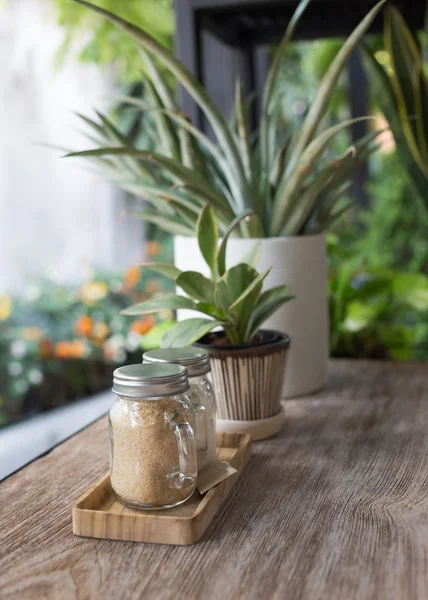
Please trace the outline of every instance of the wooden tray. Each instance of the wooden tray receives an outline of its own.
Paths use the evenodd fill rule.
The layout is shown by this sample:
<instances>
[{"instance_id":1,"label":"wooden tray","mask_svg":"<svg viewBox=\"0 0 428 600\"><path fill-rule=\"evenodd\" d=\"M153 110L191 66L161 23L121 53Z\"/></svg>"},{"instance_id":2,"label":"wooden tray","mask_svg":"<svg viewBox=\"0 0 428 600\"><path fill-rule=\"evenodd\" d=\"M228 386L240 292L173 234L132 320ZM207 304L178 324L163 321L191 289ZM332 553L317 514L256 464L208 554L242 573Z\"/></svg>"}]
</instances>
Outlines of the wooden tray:
<instances>
[{"instance_id":1,"label":"wooden tray","mask_svg":"<svg viewBox=\"0 0 428 600\"><path fill-rule=\"evenodd\" d=\"M98 481L95 485L76 501L72 508L73 520L73 533L80 536L127 541L185 545L193 544L200 539L249 460L251 453L251 437L246 434L217 434L217 459L229 461L239 472L221 482L202 496L196 490L192 497L181 506L163 511L141 511L125 507L115 496L110 484L110 479L108 474Z\"/></svg>"}]
</instances>

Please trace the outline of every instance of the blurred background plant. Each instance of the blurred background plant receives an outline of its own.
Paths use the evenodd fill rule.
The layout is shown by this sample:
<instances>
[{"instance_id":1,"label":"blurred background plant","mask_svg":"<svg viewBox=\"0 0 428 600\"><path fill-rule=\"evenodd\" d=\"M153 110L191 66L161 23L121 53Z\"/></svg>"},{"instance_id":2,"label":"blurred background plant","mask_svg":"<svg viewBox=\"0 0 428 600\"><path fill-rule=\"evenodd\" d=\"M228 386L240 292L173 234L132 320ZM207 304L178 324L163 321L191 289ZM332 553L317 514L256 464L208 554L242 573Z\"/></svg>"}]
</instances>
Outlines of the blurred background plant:
<instances>
[{"instance_id":1,"label":"blurred background plant","mask_svg":"<svg viewBox=\"0 0 428 600\"><path fill-rule=\"evenodd\" d=\"M112 98L111 117L120 130L133 142L146 149L154 149L153 136L147 133L153 129L153 114L129 110L129 106L117 99L122 95L141 99L145 99L145 90L142 81L143 63L133 40L106 20L71 1L53 0L53 16L64 31L64 38L58 50L56 61L59 68L71 56L84 63L97 65L102 69L113 70L119 90L116 99ZM169 49L173 48L174 22L173 0L129 0L118 2L114 0L99 0L94 2L97 6L117 11L122 17L147 30L158 41ZM174 80L165 72L169 86L174 89Z\"/></svg>"},{"instance_id":2,"label":"blurred background plant","mask_svg":"<svg viewBox=\"0 0 428 600\"><path fill-rule=\"evenodd\" d=\"M330 339L332 356L337 357L389 359L403 361L428 359L428 277L421 273L413 273L388 267L365 267L361 260L361 254L353 253L350 246L346 257L336 235L330 233L329 242L330 272L329 277L330 313Z\"/></svg>"},{"instance_id":3,"label":"blurred background plant","mask_svg":"<svg viewBox=\"0 0 428 600\"><path fill-rule=\"evenodd\" d=\"M161 315L156 325L151 318L137 319L133 322L119 314L121 309L154 293L168 290L168 284L160 278L143 275L138 267L131 267L127 272L118 274L95 272L83 284L67 287L43 278L30 285L22 297L1 293L0 301L0 424L10 423L24 415L108 388L111 382L111 372L118 363L141 359L141 348L157 347L165 329L171 326L170 315ZM333 356L403 360L428 360L428 250L426 241L427 217L424 207L415 201L416 194L405 163L397 153L391 135L386 133L381 152L369 159L370 174L367 190L371 207L367 210L353 209L329 234L329 276L331 324L331 348ZM142 63L134 42L108 22L73 2L52 0L51 15L63 27L64 35L57 57L58 68L68 58L75 58L109 69L113 60L119 94L142 98L141 73ZM289 47L280 70L278 92L295 129L301 124L319 81L331 63L341 43L336 40L297 42ZM172 48L174 19L171 0L97 0L99 5L117 12L149 31L168 48ZM133 110L112 98L109 119L122 135L128 135L142 147L153 147L151 114ZM327 126L350 117L348 75L344 73L332 98ZM170 237L153 229L147 231L150 255L157 261L170 262L173 253ZM371 40L370 47L381 68L388 64L388 53L380 37ZM388 124L381 117L383 97L372 88L372 107L379 117L376 129ZM336 153L349 146L349 132L344 132L334 140ZM83 38L83 45L74 46L77 37Z\"/></svg>"},{"instance_id":4,"label":"blurred background plant","mask_svg":"<svg viewBox=\"0 0 428 600\"><path fill-rule=\"evenodd\" d=\"M88 11L83 7L75 3L62 0L53 0L53 14L64 31L64 38L57 55L57 63L60 67L66 57L77 52L80 61L110 68L114 64L118 81L129 84L138 84L141 79L142 63L134 42L126 35L104 19ZM115 10L124 18L145 29L162 44L169 48L173 47L174 23L174 14L172 6L172 0L127 0L123 1L111 0L95 0L94 4L109 10ZM79 44L76 51L76 40L81 38L82 33L86 39L82 49Z\"/></svg>"},{"instance_id":5,"label":"blurred background plant","mask_svg":"<svg viewBox=\"0 0 428 600\"><path fill-rule=\"evenodd\" d=\"M172 323L173 313L165 311L157 317L148 315L132 320L121 315L120 311L132 302L139 302L170 289L170 283L161 276L149 275L138 266L130 266L123 275L94 271L83 284L73 287L66 287L47 279L40 279L29 284L23 296L19 297L3 294L0 298L0 427L29 414L53 407L108 388L111 383L111 373L116 366L141 360L141 350L157 346L164 331ZM150 259L162 260L171 251L156 241L148 243L147 254ZM162 325L156 328L161 319Z\"/></svg>"},{"instance_id":6,"label":"blurred background plant","mask_svg":"<svg viewBox=\"0 0 428 600\"><path fill-rule=\"evenodd\" d=\"M428 359L428 348L424 349L424 338L428 325L427 308L421 300L424 296L428 269L428 252L426 240L427 215L422 205L415 202L415 189L402 156L397 151L391 132L386 132L381 144L381 152L369 159L369 178L367 189L370 205L369 210L362 210L357 207L350 211L339 225L330 228L329 247L330 273L331 343L333 356L378 357L400 360ZM301 125L319 83L341 46L342 40L331 39L311 42L296 42L287 48L279 74L278 95L286 109L283 113L284 126L296 129ZM349 98L349 84L347 73L343 73L333 94L327 118L330 124L350 117ZM386 48L382 36L371 36L370 51L381 70L388 67L393 46ZM378 117L377 128L387 127L389 123L383 118L391 115L385 109L385 99L375 84L371 89L371 104ZM344 131L334 139L335 151L340 152L349 145L349 131ZM407 284L420 300L412 303L404 293L402 286ZM82 18L84 9L73 6ZM290 114L294 115L292 123L285 121ZM411 278L408 273L422 275ZM104 23L109 31L113 27ZM126 38L124 33L115 33ZM107 1L102 5L108 8Z\"/></svg>"}]
</instances>

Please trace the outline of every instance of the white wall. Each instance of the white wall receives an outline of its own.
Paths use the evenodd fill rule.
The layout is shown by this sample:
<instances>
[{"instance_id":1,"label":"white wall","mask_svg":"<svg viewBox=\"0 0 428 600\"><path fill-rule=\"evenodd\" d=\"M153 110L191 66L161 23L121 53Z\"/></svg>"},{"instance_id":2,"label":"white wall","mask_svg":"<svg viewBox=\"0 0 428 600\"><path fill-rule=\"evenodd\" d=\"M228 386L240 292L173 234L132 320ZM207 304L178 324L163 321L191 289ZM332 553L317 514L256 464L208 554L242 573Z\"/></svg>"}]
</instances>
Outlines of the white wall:
<instances>
[{"instance_id":1,"label":"white wall","mask_svg":"<svg viewBox=\"0 0 428 600\"><path fill-rule=\"evenodd\" d=\"M54 57L62 38L62 34L45 12L52 7L46 0L11 0L5 10L0 10L0 63L2 67L0 86L0 290L22 287L28 279L37 274L46 274L65 282L72 282L85 277L85 267L96 265L117 268L139 260L141 253L141 225L128 218L124 224L118 221L123 199L101 176L87 171L84 165L72 159L59 159L59 153L36 145L41 142L78 149L88 148L88 143L82 135L72 128L79 124L70 111L78 111L90 114L93 107L105 109L113 92L112 83L93 66L82 65L72 61L60 69L54 67Z\"/></svg>"}]
</instances>

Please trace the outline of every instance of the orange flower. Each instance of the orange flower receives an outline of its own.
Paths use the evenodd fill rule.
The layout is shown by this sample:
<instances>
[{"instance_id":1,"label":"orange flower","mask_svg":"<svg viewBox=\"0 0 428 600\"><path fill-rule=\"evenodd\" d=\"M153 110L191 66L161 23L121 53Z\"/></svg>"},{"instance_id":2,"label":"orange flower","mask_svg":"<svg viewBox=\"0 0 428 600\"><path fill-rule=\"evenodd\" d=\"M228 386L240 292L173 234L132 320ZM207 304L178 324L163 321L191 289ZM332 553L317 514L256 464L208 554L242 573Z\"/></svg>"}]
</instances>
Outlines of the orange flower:
<instances>
[{"instance_id":1,"label":"orange flower","mask_svg":"<svg viewBox=\"0 0 428 600\"><path fill-rule=\"evenodd\" d=\"M70 357L70 343L65 341L61 341L56 344L55 353L56 356L61 359L65 359Z\"/></svg>"},{"instance_id":2,"label":"orange flower","mask_svg":"<svg viewBox=\"0 0 428 600\"><path fill-rule=\"evenodd\" d=\"M161 253L162 249L162 247L160 243L155 241L150 241L146 243L146 251L149 256L157 256Z\"/></svg>"},{"instance_id":3,"label":"orange flower","mask_svg":"<svg viewBox=\"0 0 428 600\"><path fill-rule=\"evenodd\" d=\"M81 358L85 356L86 352L86 343L81 340L75 340L69 344L69 352L71 357L76 358Z\"/></svg>"},{"instance_id":4,"label":"orange flower","mask_svg":"<svg viewBox=\"0 0 428 600\"><path fill-rule=\"evenodd\" d=\"M133 323L130 328L131 331L141 334L141 335L146 333L151 330L154 326L156 322L153 316L149 315Z\"/></svg>"},{"instance_id":5,"label":"orange flower","mask_svg":"<svg viewBox=\"0 0 428 600\"><path fill-rule=\"evenodd\" d=\"M141 275L141 271L140 267L134 266L136 267L131 267L126 271L124 279L126 284L128 287L132 287L136 285L140 280Z\"/></svg>"},{"instance_id":6,"label":"orange flower","mask_svg":"<svg viewBox=\"0 0 428 600\"><path fill-rule=\"evenodd\" d=\"M88 337L91 335L93 325L93 321L89 316L83 315L76 321L75 328L76 333L83 336Z\"/></svg>"}]
</instances>

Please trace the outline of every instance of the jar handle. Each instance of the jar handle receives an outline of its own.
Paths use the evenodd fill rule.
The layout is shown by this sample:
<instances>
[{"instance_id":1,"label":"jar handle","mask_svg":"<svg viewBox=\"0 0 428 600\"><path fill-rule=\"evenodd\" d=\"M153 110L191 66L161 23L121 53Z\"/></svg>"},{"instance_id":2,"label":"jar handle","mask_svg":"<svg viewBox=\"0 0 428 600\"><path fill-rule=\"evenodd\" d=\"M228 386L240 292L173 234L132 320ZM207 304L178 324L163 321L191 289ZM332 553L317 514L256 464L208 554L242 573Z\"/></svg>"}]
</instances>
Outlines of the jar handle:
<instances>
[{"instance_id":1,"label":"jar handle","mask_svg":"<svg viewBox=\"0 0 428 600\"><path fill-rule=\"evenodd\" d=\"M174 431L178 446L179 466L179 473L172 473L169 477L169 482L170 486L176 489L182 489L191 487L195 484L197 477L197 463L195 438L193 430L188 422L177 422L165 413L165 417L171 428Z\"/></svg>"},{"instance_id":2,"label":"jar handle","mask_svg":"<svg viewBox=\"0 0 428 600\"><path fill-rule=\"evenodd\" d=\"M197 406L194 405L195 426L196 446L197 450L206 450L208 446L209 430L209 426L205 407L201 404Z\"/></svg>"}]
</instances>

